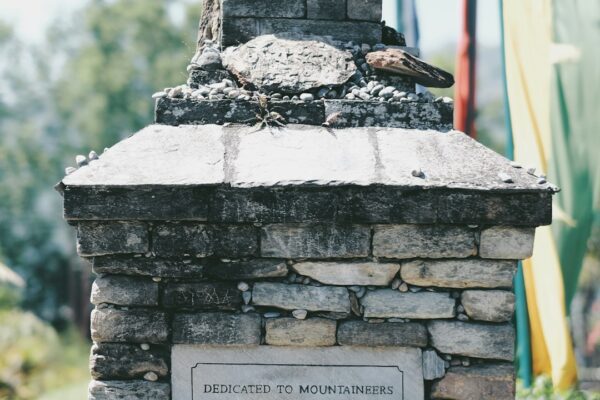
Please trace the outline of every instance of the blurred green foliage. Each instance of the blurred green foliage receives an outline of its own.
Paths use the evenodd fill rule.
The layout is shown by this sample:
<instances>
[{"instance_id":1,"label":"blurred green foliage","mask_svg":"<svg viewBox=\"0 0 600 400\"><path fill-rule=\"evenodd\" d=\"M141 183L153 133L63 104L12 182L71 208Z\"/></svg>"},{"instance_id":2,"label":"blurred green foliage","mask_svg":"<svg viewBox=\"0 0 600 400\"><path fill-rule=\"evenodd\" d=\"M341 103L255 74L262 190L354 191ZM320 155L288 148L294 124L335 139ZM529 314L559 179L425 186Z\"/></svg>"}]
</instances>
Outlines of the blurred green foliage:
<instances>
[{"instance_id":1,"label":"blurred green foliage","mask_svg":"<svg viewBox=\"0 0 600 400\"><path fill-rule=\"evenodd\" d=\"M544 376L538 376L535 380L531 388L526 389L522 386L522 382L518 381L517 388L516 399L519 400L600 400L600 393L592 393L576 390L572 390L561 392L555 391L553 388L551 378Z\"/></svg>"},{"instance_id":2,"label":"blurred green foliage","mask_svg":"<svg viewBox=\"0 0 600 400\"><path fill-rule=\"evenodd\" d=\"M98 152L152 122L153 102L150 97L153 92L166 86L186 82L185 68L193 53L200 9L197 1L172 0L156 2L144 0L91 0L70 22L58 21L48 32L44 44L32 45L19 42L8 25L0 25L0 59L8 60L0 75L0 259L24 277L27 283L23 306L59 326L70 315L64 306L68 301L67 277L70 269L89 268L76 258L74 247L74 235L62 218L60 197L51 187L63 177L65 166L72 165L75 154L87 154L92 148Z\"/></svg>"}]
</instances>

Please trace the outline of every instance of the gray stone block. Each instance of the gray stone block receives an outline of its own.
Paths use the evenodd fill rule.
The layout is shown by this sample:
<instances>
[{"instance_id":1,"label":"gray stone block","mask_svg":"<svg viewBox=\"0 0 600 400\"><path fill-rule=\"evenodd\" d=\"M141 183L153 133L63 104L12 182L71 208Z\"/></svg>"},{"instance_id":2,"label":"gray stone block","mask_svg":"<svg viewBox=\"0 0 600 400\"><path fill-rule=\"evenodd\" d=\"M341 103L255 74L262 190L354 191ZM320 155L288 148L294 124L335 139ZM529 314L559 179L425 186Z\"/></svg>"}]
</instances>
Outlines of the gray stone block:
<instances>
[{"instance_id":1,"label":"gray stone block","mask_svg":"<svg viewBox=\"0 0 600 400\"><path fill-rule=\"evenodd\" d=\"M528 258L532 256L534 242L535 228L522 228L499 226L483 229L481 235L479 248L481 257L485 258L504 259L519 260Z\"/></svg>"},{"instance_id":2,"label":"gray stone block","mask_svg":"<svg viewBox=\"0 0 600 400\"><path fill-rule=\"evenodd\" d=\"M99 277L94 281L91 291L91 303L97 305L102 303L106 303L118 305L145 306L154 306L158 305L158 284L149 279L125 276L111 275Z\"/></svg>"},{"instance_id":3,"label":"gray stone block","mask_svg":"<svg viewBox=\"0 0 600 400\"><path fill-rule=\"evenodd\" d=\"M181 283L169 282L165 287L162 298L163 305L167 308L174 309L191 309L208 310L212 309L225 310L234 310L238 308L243 304L241 292L239 291L234 283L208 283L204 282L196 283Z\"/></svg>"},{"instance_id":4,"label":"gray stone block","mask_svg":"<svg viewBox=\"0 0 600 400\"><path fill-rule=\"evenodd\" d=\"M346 19L346 0L307 0L307 18L312 19L342 20Z\"/></svg>"},{"instance_id":5,"label":"gray stone block","mask_svg":"<svg viewBox=\"0 0 600 400\"><path fill-rule=\"evenodd\" d=\"M145 400L149 399L156 400L170 400L171 387L169 383L143 381L92 381L89 385L89 395L88 400L113 400L117 399L136 400Z\"/></svg>"},{"instance_id":6,"label":"gray stone block","mask_svg":"<svg viewBox=\"0 0 600 400\"><path fill-rule=\"evenodd\" d=\"M166 342L168 337L168 330L167 317L165 313L159 311L147 309L121 310L108 308L94 309L91 315L91 338L96 342L108 342L151 343L158 344Z\"/></svg>"},{"instance_id":7,"label":"gray stone block","mask_svg":"<svg viewBox=\"0 0 600 400\"><path fill-rule=\"evenodd\" d=\"M276 5L270 0L223 0L222 9L224 18L235 17L263 17L286 18L303 18L306 14L306 5L304 1L292 0L278 0Z\"/></svg>"},{"instance_id":8,"label":"gray stone block","mask_svg":"<svg viewBox=\"0 0 600 400\"><path fill-rule=\"evenodd\" d=\"M185 223L163 223L155 226L152 234L153 250L157 256L182 256L186 254L199 257L216 256L230 257L235 258L255 255L258 247L258 236L256 230L253 226L233 225L209 225Z\"/></svg>"},{"instance_id":9,"label":"gray stone block","mask_svg":"<svg viewBox=\"0 0 600 400\"><path fill-rule=\"evenodd\" d=\"M341 258L364 257L369 256L370 238L370 230L369 226L351 225L300 224L283 224L279 225L268 225L261 230L261 254L265 257L296 258Z\"/></svg>"},{"instance_id":10,"label":"gray stone block","mask_svg":"<svg viewBox=\"0 0 600 400\"><path fill-rule=\"evenodd\" d=\"M66 187L64 195L64 214L67 219L74 220L185 220L206 221L208 217L208 206L212 197L212 189L204 187L183 187L179 188L171 187L121 187L101 188L93 187Z\"/></svg>"},{"instance_id":11,"label":"gray stone block","mask_svg":"<svg viewBox=\"0 0 600 400\"><path fill-rule=\"evenodd\" d=\"M324 311L345 313L349 314L351 310L349 295L347 289L342 287L333 287L323 286L319 287L304 285L289 285L281 283L273 283L261 282L255 284L253 288L252 304L260 306L275 307L287 310L303 309L309 311Z\"/></svg>"},{"instance_id":12,"label":"gray stone block","mask_svg":"<svg viewBox=\"0 0 600 400\"><path fill-rule=\"evenodd\" d=\"M294 264L293 269L298 273L325 284L336 285L363 285L386 286L390 284L400 269L400 265L391 263L363 262L302 262Z\"/></svg>"},{"instance_id":13,"label":"gray stone block","mask_svg":"<svg viewBox=\"0 0 600 400\"><path fill-rule=\"evenodd\" d=\"M151 372L155 373L160 379L168 377L169 373L169 359L170 355L168 349L158 346L153 346L148 350L144 350L138 345L114 343L97 343L92 346L90 358L90 367L92 378L97 380L142 379L146 373Z\"/></svg>"},{"instance_id":14,"label":"gray stone block","mask_svg":"<svg viewBox=\"0 0 600 400\"><path fill-rule=\"evenodd\" d=\"M502 363L474 365L467 368L463 367L453 367L448 370L445 377L432 385L431 398L436 399L453 399L476 400L484 399L511 400L515 398L515 378L513 365Z\"/></svg>"},{"instance_id":15,"label":"gray stone block","mask_svg":"<svg viewBox=\"0 0 600 400\"><path fill-rule=\"evenodd\" d=\"M462 293L461 298L461 302L468 316L472 319L491 322L505 322L511 320L514 312L515 304L515 297L512 292L495 290L467 290Z\"/></svg>"},{"instance_id":16,"label":"gray stone block","mask_svg":"<svg viewBox=\"0 0 600 400\"><path fill-rule=\"evenodd\" d=\"M337 338L339 345L376 347L380 346L421 347L426 346L428 341L426 328L422 325L417 323L387 323L373 324L361 321L346 321L341 323L338 329Z\"/></svg>"},{"instance_id":17,"label":"gray stone block","mask_svg":"<svg viewBox=\"0 0 600 400\"><path fill-rule=\"evenodd\" d=\"M418 102L392 102L392 103L373 101L339 100L325 100L325 114L330 115L336 113L340 113L335 125L339 128L348 127L379 127L421 129L431 129L445 132L451 130L453 126L453 105L444 103Z\"/></svg>"},{"instance_id":18,"label":"gray stone block","mask_svg":"<svg viewBox=\"0 0 600 400\"><path fill-rule=\"evenodd\" d=\"M223 46L229 46L245 42L262 35L282 33L289 33L305 35L330 36L338 40L373 44L381 42L382 34L382 28L380 24L372 22L316 20L304 19L251 18L223 18Z\"/></svg>"},{"instance_id":19,"label":"gray stone block","mask_svg":"<svg viewBox=\"0 0 600 400\"><path fill-rule=\"evenodd\" d=\"M187 83L189 87L194 88L199 88L200 85L204 85L204 86L221 82L225 79L231 79L231 76L228 71L224 70L218 69L214 71L209 71L197 69L194 69L190 71Z\"/></svg>"},{"instance_id":20,"label":"gray stone block","mask_svg":"<svg viewBox=\"0 0 600 400\"><path fill-rule=\"evenodd\" d=\"M278 318L276 319L268 319L266 322L266 333L265 340L267 344L279 346L332 346L336 344L336 321L323 318L312 318L304 320L300 320L293 318Z\"/></svg>"},{"instance_id":21,"label":"gray stone block","mask_svg":"<svg viewBox=\"0 0 600 400\"><path fill-rule=\"evenodd\" d=\"M269 104L269 110L278 113L284 118L286 123L291 124L316 125L321 125L325 120L325 107L323 101L313 101L309 102L299 101L272 101Z\"/></svg>"},{"instance_id":22,"label":"gray stone block","mask_svg":"<svg viewBox=\"0 0 600 400\"><path fill-rule=\"evenodd\" d=\"M206 269L206 275L212 278L226 280L251 280L269 278L285 277L288 273L288 267L284 260L270 259L253 259L249 261L223 262L212 261L207 264Z\"/></svg>"},{"instance_id":23,"label":"gray stone block","mask_svg":"<svg viewBox=\"0 0 600 400\"><path fill-rule=\"evenodd\" d=\"M369 291L361 300L361 303L364 308L364 317L371 318L401 318L420 319L453 318L455 315L455 301L446 293L427 292L427 291L414 293L410 292L403 293L396 290L387 289Z\"/></svg>"},{"instance_id":24,"label":"gray stone block","mask_svg":"<svg viewBox=\"0 0 600 400\"><path fill-rule=\"evenodd\" d=\"M433 346L442 353L461 355L470 357L511 361L514 359L514 344L515 336L514 327L509 324L493 325L477 323L468 323L456 321L432 321L427 325Z\"/></svg>"},{"instance_id":25,"label":"gray stone block","mask_svg":"<svg viewBox=\"0 0 600 400\"><path fill-rule=\"evenodd\" d=\"M357 20L371 21L376 22L380 22L382 18L382 0L347 0L347 14L350 19Z\"/></svg>"},{"instance_id":26,"label":"gray stone block","mask_svg":"<svg viewBox=\"0 0 600 400\"><path fill-rule=\"evenodd\" d=\"M426 380L433 380L441 378L445 375L446 370L445 365L445 361L439 356L435 350L424 350L422 356L423 354L423 378Z\"/></svg>"},{"instance_id":27,"label":"gray stone block","mask_svg":"<svg viewBox=\"0 0 600 400\"><path fill-rule=\"evenodd\" d=\"M475 232L467 227L436 225L379 225L374 227L373 248L373 254L378 257L403 259L410 258L466 258L477 254L477 248L475 242Z\"/></svg>"},{"instance_id":28,"label":"gray stone block","mask_svg":"<svg viewBox=\"0 0 600 400\"><path fill-rule=\"evenodd\" d=\"M185 259L164 259L152 257L133 257L113 256L93 257L93 271L97 274L112 274L155 277L184 278L193 278L198 279L203 277L205 265L200 261L191 258Z\"/></svg>"},{"instance_id":29,"label":"gray stone block","mask_svg":"<svg viewBox=\"0 0 600 400\"><path fill-rule=\"evenodd\" d=\"M408 283L417 286L430 286L452 288L511 288L518 264L513 261L508 261L473 259L465 260L416 260L403 263L401 269L401 278Z\"/></svg>"},{"instance_id":30,"label":"gray stone block","mask_svg":"<svg viewBox=\"0 0 600 400\"><path fill-rule=\"evenodd\" d=\"M252 123L256 122L256 115L259 110L258 103L252 101L232 100L204 100L188 99L160 98L156 100L155 113L155 123L160 124L172 125L197 124L201 125L214 124L221 125L227 123Z\"/></svg>"},{"instance_id":31,"label":"gray stone block","mask_svg":"<svg viewBox=\"0 0 600 400\"><path fill-rule=\"evenodd\" d=\"M261 342L261 317L257 314L236 314L214 313L203 313L199 314L176 314L173 319L173 343L180 344L234 345L259 345Z\"/></svg>"},{"instance_id":32,"label":"gray stone block","mask_svg":"<svg viewBox=\"0 0 600 400\"><path fill-rule=\"evenodd\" d=\"M144 253L148 251L149 247L149 239L148 224L140 222L124 222L120 221L100 222L80 221L77 226L77 249L80 256L93 256L111 254Z\"/></svg>"}]
</instances>

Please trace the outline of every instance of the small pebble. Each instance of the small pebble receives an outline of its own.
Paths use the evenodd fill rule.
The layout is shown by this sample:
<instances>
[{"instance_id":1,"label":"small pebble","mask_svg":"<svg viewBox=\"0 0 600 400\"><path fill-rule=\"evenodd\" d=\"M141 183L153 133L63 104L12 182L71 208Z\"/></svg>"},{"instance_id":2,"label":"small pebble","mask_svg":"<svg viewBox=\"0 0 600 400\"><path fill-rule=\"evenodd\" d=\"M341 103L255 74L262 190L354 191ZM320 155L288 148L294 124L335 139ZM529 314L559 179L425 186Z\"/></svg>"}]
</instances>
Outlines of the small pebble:
<instances>
[{"instance_id":1,"label":"small pebble","mask_svg":"<svg viewBox=\"0 0 600 400\"><path fill-rule=\"evenodd\" d=\"M391 288L394 290L397 290L400 286L402 283L403 282L399 279L397 278L393 280L391 284Z\"/></svg>"},{"instance_id":2,"label":"small pebble","mask_svg":"<svg viewBox=\"0 0 600 400\"><path fill-rule=\"evenodd\" d=\"M368 318L368 323L374 324L378 324L386 322L385 321L385 319L375 318L370 318L369 320Z\"/></svg>"},{"instance_id":3,"label":"small pebble","mask_svg":"<svg viewBox=\"0 0 600 400\"><path fill-rule=\"evenodd\" d=\"M423 178L424 176L424 174L420 167L419 169L418 167L411 171L412 176L414 177Z\"/></svg>"},{"instance_id":4,"label":"small pebble","mask_svg":"<svg viewBox=\"0 0 600 400\"><path fill-rule=\"evenodd\" d=\"M302 320L304 320L307 316L307 311L305 310L299 309L301 310L295 310L292 312L292 316L297 319Z\"/></svg>"},{"instance_id":5,"label":"small pebble","mask_svg":"<svg viewBox=\"0 0 600 400\"><path fill-rule=\"evenodd\" d=\"M464 307L461 305L460 304L457 308L457 312L462 313L465 311Z\"/></svg>"},{"instance_id":6,"label":"small pebble","mask_svg":"<svg viewBox=\"0 0 600 400\"><path fill-rule=\"evenodd\" d=\"M249 285L245 282L239 282L237 286L238 290L245 292L249 290Z\"/></svg>"},{"instance_id":7,"label":"small pebble","mask_svg":"<svg viewBox=\"0 0 600 400\"><path fill-rule=\"evenodd\" d=\"M77 169L73 167L67 167L65 170L65 174L68 175L76 171Z\"/></svg>"},{"instance_id":8,"label":"small pebble","mask_svg":"<svg viewBox=\"0 0 600 400\"><path fill-rule=\"evenodd\" d=\"M519 169L523 167L522 166L520 163L513 161L510 162L511 167Z\"/></svg>"},{"instance_id":9,"label":"small pebble","mask_svg":"<svg viewBox=\"0 0 600 400\"><path fill-rule=\"evenodd\" d=\"M300 100L305 101L312 101L314 100L314 96L310 93L302 93L300 96Z\"/></svg>"},{"instance_id":10,"label":"small pebble","mask_svg":"<svg viewBox=\"0 0 600 400\"><path fill-rule=\"evenodd\" d=\"M99 157L98 155L94 150L90 151L88 157L90 161L96 160L100 158Z\"/></svg>"},{"instance_id":11,"label":"small pebble","mask_svg":"<svg viewBox=\"0 0 600 400\"><path fill-rule=\"evenodd\" d=\"M458 320L463 321L468 321L469 319L467 315L460 313L457 317Z\"/></svg>"},{"instance_id":12,"label":"small pebble","mask_svg":"<svg viewBox=\"0 0 600 400\"><path fill-rule=\"evenodd\" d=\"M382 86L384 85L378 84L371 89L369 93L372 96L378 96L383 89L386 87Z\"/></svg>"},{"instance_id":13,"label":"small pebble","mask_svg":"<svg viewBox=\"0 0 600 400\"><path fill-rule=\"evenodd\" d=\"M405 321L404 319L400 318L388 318L387 321L391 323L404 323Z\"/></svg>"},{"instance_id":14,"label":"small pebble","mask_svg":"<svg viewBox=\"0 0 600 400\"><path fill-rule=\"evenodd\" d=\"M446 103L449 104L454 102L454 100L452 98L448 97L443 97L442 101L444 102L442 103Z\"/></svg>"},{"instance_id":15,"label":"small pebble","mask_svg":"<svg viewBox=\"0 0 600 400\"><path fill-rule=\"evenodd\" d=\"M537 180L537 184L546 184L547 182L545 178L538 178Z\"/></svg>"},{"instance_id":16,"label":"small pebble","mask_svg":"<svg viewBox=\"0 0 600 400\"><path fill-rule=\"evenodd\" d=\"M158 380L158 375L154 372L150 371L152 372L148 372L144 375L144 379L148 381L154 382Z\"/></svg>"},{"instance_id":17,"label":"small pebble","mask_svg":"<svg viewBox=\"0 0 600 400\"><path fill-rule=\"evenodd\" d=\"M423 290L423 288L415 286L409 286L409 291L413 293L415 293L419 292Z\"/></svg>"},{"instance_id":18,"label":"small pebble","mask_svg":"<svg viewBox=\"0 0 600 400\"><path fill-rule=\"evenodd\" d=\"M160 277L152 277L152 280L155 282L161 282L162 280L162 278Z\"/></svg>"},{"instance_id":19,"label":"small pebble","mask_svg":"<svg viewBox=\"0 0 600 400\"><path fill-rule=\"evenodd\" d=\"M505 173L501 172L499 174L498 172L498 177L505 183L513 183L513 180L511 176Z\"/></svg>"},{"instance_id":20,"label":"small pebble","mask_svg":"<svg viewBox=\"0 0 600 400\"><path fill-rule=\"evenodd\" d=\"M223 81L222 81L226 86L231 87L235 87L235 85L233 81L229 79L223 79Z\"/></svg>"},{"instance_id":21,"label":"small pebble","mask_svg":"<svg viewBox=\"0 0 600 400\"><path fill-rule=\"evenodd\" d=\"M241 308L243 313L246 313L255 311L255 308L253 306L247 305L242 305L242 307Z\"/></svg>"},{"instance_id":22,"label":"small pebble","mask_svg":"<svg viewBox=\"0 0 600 400\"><path fill-rule=\"evenodd\" d=\"M393 97L395 89L395 87L391 86L387 86L389 87L386 87L379 92L379 96L383 98L389 99L389 98Z\"/></svg>"},{"instance_id":23,"label":"small pebble","mask_svg":"<svg viewBox=\"0 0 600 400\"><path fill-rule=\"evenodd\" d=\"M252 297L252 293L250 291L246 291L242 293L242 297L244 302L246 305L250 303Z\"/></svg>"},{"instance_id":24,"label":"small pebble","mask_svg":"<svg viewBox=\"0 0 600 400\"><path fill-rule=\"evenodd\" d=\"M359 286L356 286L356 285L354 286L349 286L348 289L353 292L358 293L361 289L363 287Z\"/></svg>"},{"instance_id":25,"label":"small pebble","mask_svg":"<svg viewBox=\"0 0 600 400\"><path fill-rule=\"evenodd\" d=\"M408 283L407 285L404 281L399 287L398 289L399 291L404 293L409 291Z\"/></svg>"},{"instance_id":26,"label":"small pebble","mask_svg":"<svg viewBox=\"0 0 600 400\"><path fill-rule=\"evenodd\" d=\"M146 343L142 343L140 346L141 349L145 351L148 351L150 349L150 345Z\"/></svg>"},{"instance_id":27,"label":"small pebble","mask_svg":"<svg viewBox=\"0 0 600 400\"><path fill-rule=\"evenodd\" d=\"M302 283L306 285L310 284L311 281L310 278L307 277L303 279Z\"/></svg>"},{"instance_id":28,"label":"small pebble","mask_svg":"<svg viewBox=\"0 0 600 400\"><path fill-rule=\"evenodd\" d=\"M527 173L531 175L535 175L536 171L536 168L534 167L528 166L526 169Z\"/></svg>"},{"instance_id":29,"label":"small pebble","mask_svg":"<svg viewBox=\"0 0 600 400\"><path fill-rule=\"evenodd\" d=\"M76 163L78 167L81 167L87 164L87 160L85 156L83 155L77 155L75 159Z\"/></svg>"},{"instance_id":30,"label":"small pebble","mask_svg":"<svg viewBox=\"0 0 600 400\"><path fill-rule=\"evenodd\" d=\"M267 318L278 318L281 314L278 312L266 312L265 314L264 312L264 317Z\"/></svg>"},{"instance_id":31,"label":"small pebble","mask_svg":"<svg viewBox=\"0 0 600 400\"><path fill-rule=\"evenodd\" d=\"M168 93L167 93L163 91L161 91L154 93L152 96L153 99L155 99L167 97Z\"/></svg>"},{"instance_id":32,"label":"small pebble","mask_svg":"<svg viewBox=\"0 0 600 400\"><path fill-rule=\"evenodd\" d=\"M281 93L274 93L269 96L273 99L281 99L283 97Z\"/></svg>"},{"instance_id":33,"label":"small pebble","mask_svg":"<svg viewBox=\"0 0 600 400\"><path fill-rule=\"evenodd\" d=\"M317 96L317 97L321 98L325 98L329 91L329 89L327 88L322 88L318 91Z\"/></svg>"},{"instance_id":34,"label":"small pebble","mask_svg":"<svg viewBox=\"0 0 600 400\"><path fill-rule=\"evenodd\" d=\"M468 358L464 358L461 362L462 366L466 367L470 366L470 360Z\"/></svg>"}]
</instances>

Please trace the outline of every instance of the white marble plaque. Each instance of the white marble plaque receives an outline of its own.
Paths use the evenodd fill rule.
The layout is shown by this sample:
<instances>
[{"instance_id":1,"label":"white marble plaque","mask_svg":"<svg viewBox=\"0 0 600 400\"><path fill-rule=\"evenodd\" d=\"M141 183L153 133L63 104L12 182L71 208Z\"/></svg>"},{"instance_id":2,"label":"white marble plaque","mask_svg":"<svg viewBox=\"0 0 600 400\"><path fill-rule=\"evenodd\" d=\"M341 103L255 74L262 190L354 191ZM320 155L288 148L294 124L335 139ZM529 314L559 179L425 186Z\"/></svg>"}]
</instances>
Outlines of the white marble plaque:
<instances>
[{"instance_id":1,"label":"white marble plaque","mask_svg":"<svg viewBox=\"0 0 600 400\"><path fill-rule=\"evenodd\" d=\"M247 347L216 347L185 345L175 345L172 349L172 388L174 400L331 400L418 400L424 397L421 350L413 348L378 348L354 347L300 348L267 346Z\"/></svg>"}]
</instances>

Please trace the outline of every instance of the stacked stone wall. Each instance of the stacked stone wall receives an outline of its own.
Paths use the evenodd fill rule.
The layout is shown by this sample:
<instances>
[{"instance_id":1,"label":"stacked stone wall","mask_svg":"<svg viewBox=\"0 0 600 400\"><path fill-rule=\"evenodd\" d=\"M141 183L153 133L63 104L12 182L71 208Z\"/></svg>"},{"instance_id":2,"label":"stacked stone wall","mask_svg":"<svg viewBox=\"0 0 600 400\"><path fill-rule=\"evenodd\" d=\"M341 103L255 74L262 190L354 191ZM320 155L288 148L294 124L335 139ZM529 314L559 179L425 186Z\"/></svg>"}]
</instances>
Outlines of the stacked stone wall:
<instances>
[{"instance_id":1,"label":"stacked stone wall","mask_svg":"<svg viewBox=\"0 0 600 400\"><path fill-rule=\"evenodd\" d=\"M94 342L90 363L93 380L90 389L92 400L116 397L170 399L170 349L174 344L196 344L228 346L398 346L422 349L423 369L432 398L511 398L514 392L513 361L514 343L512 282L518 259L531 255L534 231L533 227L436 224L382 224L314 222L270 223L138 220L134 217L117 221L77 220L78 253L92 262L97 278L93 286L92 338Z\"/></svg>"}]
</instances>

